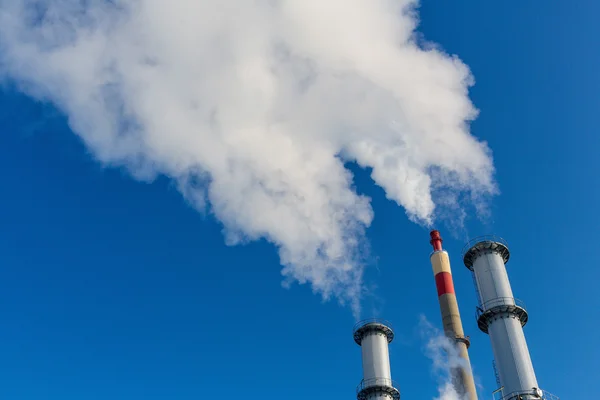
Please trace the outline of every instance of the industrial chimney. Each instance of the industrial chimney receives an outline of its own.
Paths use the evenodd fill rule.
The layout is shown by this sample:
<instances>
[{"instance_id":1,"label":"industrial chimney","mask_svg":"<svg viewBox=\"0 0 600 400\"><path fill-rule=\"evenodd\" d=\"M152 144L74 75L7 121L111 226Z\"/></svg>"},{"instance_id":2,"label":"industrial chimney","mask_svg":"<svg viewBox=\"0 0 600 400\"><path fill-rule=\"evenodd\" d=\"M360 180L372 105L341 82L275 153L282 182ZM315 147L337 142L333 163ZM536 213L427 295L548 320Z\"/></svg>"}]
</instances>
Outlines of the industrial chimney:
<instances>
[{"instance_id":1,"label":"industrial chimney","mask_svg":"<svg viewBox=\"0 0 600 400\"><path fill-rule=\"evenodd\" d=\"M390 324L385 321L370 319L358 323L354 328L354 339L357 344L361 346L362 350L363 379L357 388L357 400L400 400L400 392L395 386L391 378L388 344L393 340L394 334Z\"/></svg>"},{"instance_id":2,"label":"industrial chimney","mask_svg":"<svg viewBox=\"0 0 600 400\"><path fill-rule=\"evenodd\" d=\"M465 247L463 253L463 260L466 267L473 272L480 305L477 308L477 321L479 329L489 335L491 342L498 375L501 386L502 400L557 399L556 397L539 389L523 330L523 326L528 322L528 314L523 303L514 298L505 266L509 259L510 255L507 244L503 239L493 236L485 236L471 240Z\"/></svg>"},{"instance_id":3,"label":"industrial chimney","mask_svg":"<svg viewBox=\"0 0 600 400\"><path fill-rule=\"evenodd\" d=\"M460 398L466 400L477 400L477 394L468 353L470 342L468 338L464 333L453 283L448 253L442 249L442 239L438 230L432 230L430 234L433 251L430 257L435 279L443 326L445 334L455 345L458 354L462 361L462 365L455 367L450 371L453 385Z\"/></svg>"}]
</instances>

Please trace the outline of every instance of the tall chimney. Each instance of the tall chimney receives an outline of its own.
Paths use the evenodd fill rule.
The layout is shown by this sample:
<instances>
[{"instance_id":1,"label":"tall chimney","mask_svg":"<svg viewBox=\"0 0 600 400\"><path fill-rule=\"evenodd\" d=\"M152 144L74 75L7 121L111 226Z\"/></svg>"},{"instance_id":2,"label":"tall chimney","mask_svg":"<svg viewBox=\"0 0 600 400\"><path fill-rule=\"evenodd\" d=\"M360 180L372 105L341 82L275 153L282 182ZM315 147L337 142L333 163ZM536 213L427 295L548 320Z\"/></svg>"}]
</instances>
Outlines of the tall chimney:
<instances>
[{"instance_id":1,"label":"tall chimney","mask_svg":"<svg viewBox=\"0 0 600 400\"><path fill-rule=\"evenodd\" d=\"M496 366L500 383L503 400L556 399L556 397L539 389L523 330L523 326L528 322L528 314L523 303L514 298L508 277L505 265L509 261L510 254L507 244L503 239L493 236L487 236L474 239L467 244L463 253L463 260L466 267L473 272L480 304L477 308L478 326L482 331L490 336Z\"/></svg>"},{"instance_id":2,"label":"tall chimney","mask_svg":"<svg viewBox=\"0 0 600 400\"><path fill-rule=\"evenodd\" d=\"M461 398L467 400L477 400L477 394L468 353L468 348L470 344L468 337L464 335L463 329L453 283L448 253L442 249L442 239L438 230L434 230L430 232L431 241L430 242L433 247L433 252L430 257L435 279L443 326L445 334L455 345L459 356L462 360L462 365L452 368L451 373L453 386Z\"/></svg>"},{"instance_id":3,"label":"tall chimney","mask_svg":"<svg viewBox=\"0 0 600 400\"><path fill-rule=\"evenodd\" d=\"M391 375L388 344L394 339L394 334L390 324L385 321L370 319L358 323L354 329L354 339L357 344L361 346L362 350L363 379L357 388L357 400L400 400L400 392L394 385Z\"/></svg>"}]
</instances>

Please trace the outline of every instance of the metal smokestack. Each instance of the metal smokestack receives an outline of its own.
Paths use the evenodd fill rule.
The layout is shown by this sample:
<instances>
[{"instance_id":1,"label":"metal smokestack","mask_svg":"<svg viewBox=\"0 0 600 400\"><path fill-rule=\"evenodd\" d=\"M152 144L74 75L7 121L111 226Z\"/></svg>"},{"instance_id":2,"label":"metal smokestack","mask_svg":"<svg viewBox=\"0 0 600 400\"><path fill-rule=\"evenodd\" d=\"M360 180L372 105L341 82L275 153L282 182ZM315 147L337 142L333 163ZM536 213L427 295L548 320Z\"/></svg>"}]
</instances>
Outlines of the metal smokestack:
<instances>
[{"instance_id":1,"label":"metal smokestack","mask_svg":"<svg viewBox=\"0 0 600 400\"><path fill-rule=\"evenodd\" d=\"M393 340L394 334L390 324L385 321L370 319L358 323L354 329L354 339L357 344L361 346L362 350L363 379L357 388L357 400L400 400L400 392L395 386L391 378L388 344Z\"/></svg>"},{"instance_id":2,"label":"metal smokestack","mask_svg":"<svg viewBox=\"0 0 600 400\"><path fill-rule=\"evenodd\" d=\"M466 267L473 272L480 304L477 308L478 326L482 331L490 336L503 400L557 399L556 397L539 389L522 327L528 322L528 314L523 303L513 297L513 293L509 282L505 265L510 256L508 246L503 239L493 236L486 236L474 239L467 244L463 253L463 260Z\"/></svg>"},{"instance_id":3,"label":"metal smokestack","mask_svg":"<svg viewBox=\"0 0 600 400\"><path fill-rule=\"evenodd\" d=\"M463 361L461 366L453 368L450 372L452 377L453 386L462 399L471 400L477 400L477 394L468 353L468 348L470 344L469 339L464 334L453 283L448 253L442 249L442 239L438 230L433 230L430 234L433 251L430 258L435 278L444 331L447 337L455 344L458 354Z\"/></svg>"}]
</instances>

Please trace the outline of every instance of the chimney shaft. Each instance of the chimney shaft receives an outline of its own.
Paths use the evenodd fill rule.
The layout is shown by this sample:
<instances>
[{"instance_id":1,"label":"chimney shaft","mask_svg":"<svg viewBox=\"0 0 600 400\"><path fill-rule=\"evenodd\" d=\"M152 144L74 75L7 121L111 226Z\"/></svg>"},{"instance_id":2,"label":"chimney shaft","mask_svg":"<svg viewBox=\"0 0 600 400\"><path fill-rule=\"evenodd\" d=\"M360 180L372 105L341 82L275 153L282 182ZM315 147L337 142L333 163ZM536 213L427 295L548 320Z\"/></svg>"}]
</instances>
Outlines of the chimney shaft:
<instances>
[{"instance_id":1,"label":"chimney shaft","mask_svg":"<svg viewBox=\"0 0 600 400\"><path fill-rule=\"evenodd\" d=\"M446 336L455 344L458 354L463 360L462 365L451 369L451 374L454 388L461 397L461 399L472 400L477 400L477 394L468 353L468 348L470 344L469 339L464 333L456 296L453 283L448 253L442 249L442 239L439 231L435 230L430 232L431 241L434 251L430 257L435 279L443 326Z\"/></svg>"},{"instance_id":2,"label":"chimney shaft","mask_svg":"<svg viewBox=\"0 0 600 400\"><path fill-rule=\"evenodd\" d=\"M524 325L528 322L528 314L525 309L524 304L514 298L508 277L505 265L511 255L505 241L499 237L491 236L485 236L471 241L466 245L463 254L463 260L466 267L473 272L480 303L477 308L478 326L482 331L490 336L495 362L504 399L535 399L546 398L544 393L539 389L523 330Z\"/></svg>"},{"instance_id":3,"label":"chimney shaft","mask_svg":"<svg viewBox=\"0 0 600 400\"><path fill-rule=\"evenodd\" d=\"M391 376L388 344L393 340L394 334L388 322L372 319L356 324L354 331L354 341L361 346L362 350L363 378L357 389L357 400L400 400L400 394L397 388L395 388Z\"/></svg>"},{"instance_id":4,"label":"chimney shaft","mask_svg":"<svg viewBox=\"0 0 600 400\"><path fill-rule=\"evenodd\" d=\"M430 233L431 240L430 241L434 251L441 251L442 249L442 243L443 241L440 235L440 232L436 230L432 230Z\"/></svg>"}]
</instances>

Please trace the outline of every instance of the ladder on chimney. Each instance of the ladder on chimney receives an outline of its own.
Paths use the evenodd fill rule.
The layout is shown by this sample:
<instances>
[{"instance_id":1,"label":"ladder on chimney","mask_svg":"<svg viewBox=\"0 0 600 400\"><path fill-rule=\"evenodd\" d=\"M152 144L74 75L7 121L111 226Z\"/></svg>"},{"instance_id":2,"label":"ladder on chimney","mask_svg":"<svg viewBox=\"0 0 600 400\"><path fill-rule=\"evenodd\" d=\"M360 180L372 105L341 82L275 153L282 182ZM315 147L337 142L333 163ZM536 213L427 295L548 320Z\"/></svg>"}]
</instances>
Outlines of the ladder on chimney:
<instances>
[{"instance_id":1,"label":"ladder on chimney","mask_svg":"<svg viewBox=\"0 0 600 400\"><path fill-rule=\"evenodd\" d=\"M495 360L492 360L492 363L495 377L497 385L497 387L501 388L501 384L499 376L496 365Z\"/></svg>"}]
</instances>

